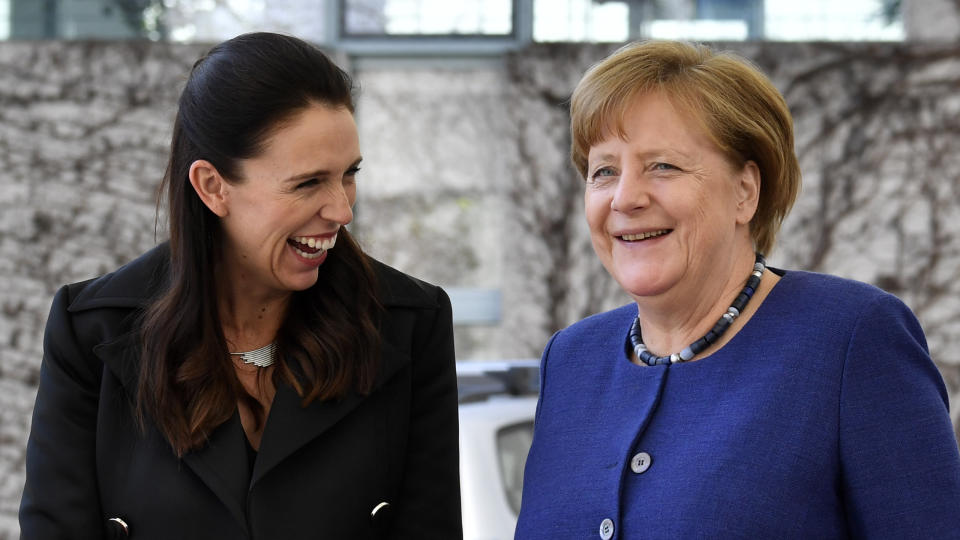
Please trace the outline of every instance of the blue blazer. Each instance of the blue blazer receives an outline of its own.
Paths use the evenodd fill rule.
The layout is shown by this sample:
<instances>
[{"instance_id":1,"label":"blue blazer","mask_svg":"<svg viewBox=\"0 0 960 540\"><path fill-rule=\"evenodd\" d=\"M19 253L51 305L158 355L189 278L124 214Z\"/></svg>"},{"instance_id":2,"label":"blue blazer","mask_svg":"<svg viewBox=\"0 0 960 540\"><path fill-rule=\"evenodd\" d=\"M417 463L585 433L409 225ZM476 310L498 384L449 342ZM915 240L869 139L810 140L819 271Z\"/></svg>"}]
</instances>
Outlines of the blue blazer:
<instances>
[{"instance_id":1,"label":"blue blazer","mask_svg":"<svg viewBox=\"0 0 960 540\"><path fill-rule=\"evenodd\" d=\"M458 538L462 536L459 499L457 401L450 304L444 291L374 261L386 314L381 322L382 362L375 390L367 396L352 394L338 401L314 402L304 409L295 390L283 384L278 388L252 472L248 466L244 435L237 413L213 432L206 446L179 459L154 426L141 435L131 414L140 360L136 321L165 267L168 251L164 244L107 276L62 288L55 297L47 325L39 386L26 457L27 474L20 512L22 539L99 538L124 531L112 517L125 521L132 539Z\"/></svg>"},{"instance_id":2,"label":"blue blazer","mask_svg":"<svg viewBox=\"0 0 960 540\"><path fill-rule=\"evenodd\" d=\"M517 539L616 538L626 539L727 538L960 538L960 454L949 416L944 384L928 353L921 329L912 313L897 298L864 284L818 274L787 271L748 323L719 351L695 362L657 367L638 366L628 361L627 333L637 312L635 304L589 318L555 334L542 356L541 385L533 442L526 465L521 510L516 534Z\"/></svg>"}]
</instances>

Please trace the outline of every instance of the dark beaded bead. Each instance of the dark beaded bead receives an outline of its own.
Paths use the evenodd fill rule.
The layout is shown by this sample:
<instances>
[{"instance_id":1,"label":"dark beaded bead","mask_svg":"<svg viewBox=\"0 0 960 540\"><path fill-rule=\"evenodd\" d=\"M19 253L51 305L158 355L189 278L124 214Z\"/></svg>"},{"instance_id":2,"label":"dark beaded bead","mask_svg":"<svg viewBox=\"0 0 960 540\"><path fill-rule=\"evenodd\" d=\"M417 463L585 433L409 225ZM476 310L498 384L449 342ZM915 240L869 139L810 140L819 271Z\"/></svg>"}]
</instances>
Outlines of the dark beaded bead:
<instances>
[{"instance_id":1,"label":"dark beaded bead","mask_svg":"<svg viewBox=\"0 0 960 540\"><path fill-rule=\"evenodd\" d=\"M717 322L711 331L715 334L719 335L723 333L731 324L729 320L725 319L721 319L721 320Z\"/></svg>"},{"instance_id":2,"label":"dark beaded bead","mask_svg":"<svg viewBox=\"0 0 960 540\"><path fill-rule=\"evenodd\" d=\"M709 344L704 337L700 339L693 343L690 347L692 351L696 354L698 354L707 348L708 348Z\"/></svg>"}]
</instances>

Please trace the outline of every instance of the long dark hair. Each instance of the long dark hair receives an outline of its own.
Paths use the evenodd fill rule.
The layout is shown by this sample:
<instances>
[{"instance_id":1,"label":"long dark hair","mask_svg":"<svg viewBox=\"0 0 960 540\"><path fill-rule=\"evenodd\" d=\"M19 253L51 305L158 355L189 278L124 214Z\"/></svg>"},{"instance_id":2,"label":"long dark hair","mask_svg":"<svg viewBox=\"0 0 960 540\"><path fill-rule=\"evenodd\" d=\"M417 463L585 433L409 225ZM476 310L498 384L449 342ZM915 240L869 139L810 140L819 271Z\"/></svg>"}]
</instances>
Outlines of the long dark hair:
<instances>
[{"instance_id":1,"label":"long dark hair","mask_svg":"<svg viewBox=\"0 0 960 540\"><path fill-rule=\"evenodd\" d=\"M196 159L208 160L227 179L239 178L239 160L257 156L276 125L315 103L354 110L352 79L315 47L297 38L269 33L245 34L217 45L195 63L180 99L173 130L170 156L160 193L167 193L170 259L167 285L145 311L142 324L142 361L136 406L142 426L148 414L179 456L203 445L210 432L233 415L239 399L260 407L242 390L231 363L219 316L215 269L220 258L221 230L217 217L202 202L188 181L189 168ZM367 258L346 230L341 229L336 245L319 269L319 279L313 287L294 294L277 336L279 359L272 380L293 385L307 406L312 401L342 397L349 392L369 393L376 374L379 343L374 275Z\"/></svg>"}]
</instances>

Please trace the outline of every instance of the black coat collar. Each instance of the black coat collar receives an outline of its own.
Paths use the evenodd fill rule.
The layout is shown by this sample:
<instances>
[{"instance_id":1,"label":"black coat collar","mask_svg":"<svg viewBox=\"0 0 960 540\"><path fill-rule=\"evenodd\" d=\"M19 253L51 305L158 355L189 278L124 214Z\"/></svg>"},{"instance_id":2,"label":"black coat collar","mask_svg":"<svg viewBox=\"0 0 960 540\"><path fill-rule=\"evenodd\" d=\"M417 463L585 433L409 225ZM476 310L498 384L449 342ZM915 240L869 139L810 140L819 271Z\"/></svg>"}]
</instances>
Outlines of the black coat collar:
<instances>
[{"instance_id":1,"label":"black coat collar","mask_svg":"<svg viewBox=\"0 0 960 540\"><path fill-rule=\"evenodd\" d=\"M92 344L93 350L120 379L128 391L134 391L139 374L140 348L136 324L137 319L165 281L169 262L169 245L163 243L113 272L96 279L78 284L82 289L68 306L68 312L76 314L92 310L117 308L131 310L123 314L121 323L115 316L110 317L115 326L105 325L102 337ZM390 340L391 324L401 310L391 308L433 309L438 305L429 290L432 286L402 273L371 258L370 261L376 275L379 299L387 312L383 323L382 334L383 363L381 369L380 384L396 370L387 353L397 353Z\"/></svg>"},{"instance_id":2,"label":"black coat collar","mask_svg":"<svg viewBox=\"0 0 960 540\"><path fill-rule=\"evenodd\" d=\"M161 286L166 276L170 256L168 243L162 243L113 272L82 284L84 288L73 300L68 308L69 313L105 307L144 308ZM380 301L386 307L434 308L436 304L428 290L431 286L396 270L372 258L367 257L377 277Z\"/></svg>"}]
</instances>

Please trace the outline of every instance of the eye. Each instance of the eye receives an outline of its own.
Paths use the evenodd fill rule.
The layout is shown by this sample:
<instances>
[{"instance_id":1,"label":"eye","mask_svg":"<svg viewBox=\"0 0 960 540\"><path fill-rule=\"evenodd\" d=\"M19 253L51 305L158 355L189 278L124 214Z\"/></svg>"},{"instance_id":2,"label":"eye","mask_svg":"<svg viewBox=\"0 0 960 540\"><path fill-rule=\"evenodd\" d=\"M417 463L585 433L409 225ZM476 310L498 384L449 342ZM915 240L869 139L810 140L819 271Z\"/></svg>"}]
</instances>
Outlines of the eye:
<instances>
[{"instance_id":1,"label":"eye","mask_svg":"<svg viewBox=\"0 0 960 540\"><path fill-rule=\"evenodd\" d=\"M342 182L346 185L353 185L356 181L356 177L360 170L360 167L354 166L346 170L344 174Z\"/></svg>"},{"instance_id":2,"label":"eye","mask_svg":"<svg viewBox=\"0 0 960 540\"><path fill-rule=\"evenodd\" d=\"M596 170L587 178L587 182L592 184L601 181L617 176L617 171L610 167L601 167Z\"/></svg>"},{"instance_id":3,"label":"eye","mask_svg":"<svg viewBox=\"0 0 960 540\"><path fill-rule=\"evenodd\" d=\"M662 162L657 162L652 165L651 169L655 171L663 171L676 170L680 170L679 168L671 164Z\"/></svg>"},{"instance_id":4,"label":"eye","mask_svg":"<svg viewBox=\"0 0 960 540\"><path fill-rule=\"evenodd\" d=\"M314 186L319 184L319 179L315 178L310 178L296 185L296 189L303 189Z\"/></svg>"}]
</instances>

